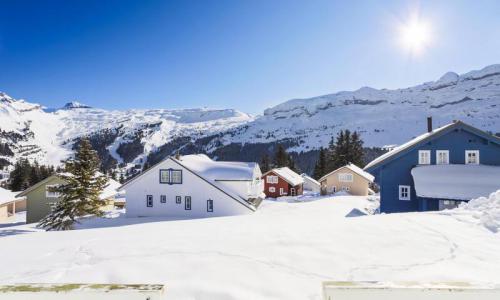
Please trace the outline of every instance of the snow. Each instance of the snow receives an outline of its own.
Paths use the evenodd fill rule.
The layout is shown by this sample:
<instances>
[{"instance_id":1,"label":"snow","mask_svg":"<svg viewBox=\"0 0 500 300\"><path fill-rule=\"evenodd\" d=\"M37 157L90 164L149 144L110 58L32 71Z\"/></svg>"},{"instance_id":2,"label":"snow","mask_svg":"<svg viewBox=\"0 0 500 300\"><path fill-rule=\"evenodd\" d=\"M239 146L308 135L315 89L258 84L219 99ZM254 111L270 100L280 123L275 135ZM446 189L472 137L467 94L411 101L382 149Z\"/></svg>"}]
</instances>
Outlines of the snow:
<instances>
[{"instance_id":1,"label":"snow","mask_svg":"<svg viewBox=\"0 0 500 300\"><path fill-rule=\"evenodd\" d=\"M321 197L315 200L295 203L264 201L257 213L242 216L187 220L176 220L156 218L123 218L123 212L118 211L109 219L87 220L78 230L65 232L42 232L34 228L34 224L0 228L0 253L5 258L0 269L0 281L4 284L23 282L70 283L144 283L165 284L167 299L321 299L321 285L323 281L375 281L384 282L407 281L464 281L496 284L500 283L498 272L500 265L500 240L496 234L480 226L458 219L461 215L455 210L444 213L414 213L345 217L356 209L363 211L368 202L362 197Z\"/></svg>"},{"instance_id":2,"label":"snow","mask_svg":"<svg viewBox=\"0 0 500 300\"><path fill-rule=\"evenodd\" d=\"M378 157L366 165L364 168L366 170L397 154L414 146L426 139L456 124L455 122L448 124L439 128L433 130L433 131L422 134L401 145L396 147L392 150Z\"/></svg>"},{"instance_id":3,"label":"snow","mask_svg":"<svg viewBox=\"0 0 500 300\"><path fill-rule=\"evenodd\" d=\"M18 201L22 199L16 199L16 195L17 193L5 189L0 187L0 205L10 202L14 201Z\"/></svg>"},{"instance_id":4,"label":"snow","mask_svg":"<svg viewBox=\"0 0 500 300\"><path fill-rule=\"evenodd\" d=\"M258 165L254 162L237 162L215 161L204 154L194 154L190 155L186 155L180 156L179 161L184 166L205 178L211 181L224 180L230 180L234 181L243 180L247 180L252 181L255 177L255 169Z\"/></svg>"},{"instance_id":5,"label":"snow","mask_svg":"<svg viewBox=\"0 0 500 300\"><path fill-rule=\"evenodd\" d=\"M101 200L102 199L107 199L115 196L119 193L117 192L118 188L122 185L120 183L110 178L108 180L108 184L104 189L100 195Z\"/></svg>"},{"instance_id":6,"label":"snow","mask_svg":"<svg viewBox=\"0 0 500 300\"><path fill-rule=\"evenodd\" d=\"M270 171L271 173L271 171L275 173L281 177L293 186L299 185L304 183L304 178L289 168L287 167L282 167L280 168L275 168Z\"/></svg>"},{"instance_id":7,"label":"snow","mask_svg":"<svg viewBox=\"0 0 500 300\"><path fill-rule=\"evenodd\" d=\"M482 225L487 228L493 232L497 233L500 229L500 190L498 190L490 194L489 197L479 197L461 205L458 210L460 210L472 212L472 216L478 221L478 224Z\"/></svg>"},{"instance_id":8,"label":"snow","mask_svg":"<svg viewBox=\"0 0 500 300\"><path fill-rule=\"evenodd\" d=\"M438 165L418 166L412 169L411 173L414 180L417 196L421 197L441 199L468 200L474 199L483 196L487 196L500 188L500 166L476 165Z\"/></svg>"}]
</instances>

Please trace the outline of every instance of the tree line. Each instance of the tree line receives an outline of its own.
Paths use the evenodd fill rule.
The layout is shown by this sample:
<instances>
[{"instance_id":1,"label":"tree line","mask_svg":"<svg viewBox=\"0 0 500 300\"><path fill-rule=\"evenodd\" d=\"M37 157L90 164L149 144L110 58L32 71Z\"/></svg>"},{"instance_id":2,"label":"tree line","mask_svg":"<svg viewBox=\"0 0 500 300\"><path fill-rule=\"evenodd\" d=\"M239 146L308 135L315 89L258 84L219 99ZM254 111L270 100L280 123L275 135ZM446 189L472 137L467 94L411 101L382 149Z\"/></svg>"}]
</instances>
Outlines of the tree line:
<instances>
[{"instance_id":1,"label":"tree line","mask_svg":"<svg viewBox=\"0 0 500 300\"><path fill-rule=\"evenodd\" d=\"M274 156L272 159L266 152L262 157L259 165L262 173L265 173L271 169L276 168L287 167L296 172L300 172L292 156L288 153L286 151L283 145L279 144L274 154Z\"/></svg>"},{"instance_id":2,"label":"tree line","mask_svg":"<svg viewBox=\"0 0 500 300\"><path fill-rule=\"evenodd\" d=\"M26 159L19 159L14 166L14 170L10 174L9 185L9 189L13 191L21 191L33 185L50 176L56 172L56 169L52 166L39 165L37 161L31 163Z\"/></svg>"}]
</instances>

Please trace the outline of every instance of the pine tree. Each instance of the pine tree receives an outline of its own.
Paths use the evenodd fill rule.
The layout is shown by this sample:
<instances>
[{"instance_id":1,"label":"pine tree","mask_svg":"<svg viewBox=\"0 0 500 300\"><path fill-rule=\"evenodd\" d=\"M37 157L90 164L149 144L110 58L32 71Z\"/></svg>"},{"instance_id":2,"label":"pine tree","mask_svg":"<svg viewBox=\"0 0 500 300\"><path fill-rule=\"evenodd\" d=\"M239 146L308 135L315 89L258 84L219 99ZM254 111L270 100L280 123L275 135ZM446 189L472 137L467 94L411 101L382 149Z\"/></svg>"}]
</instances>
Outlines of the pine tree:
<instances>
[{"instance_id":1,"label":"pine tree","mask_svg":"<svg viewBox=\"0 0 500 300\"><path fill-rule=\"evenodd\" d=\"M262 173L265 173L271 169L271 163L269 155L266 152L262 157L259 165Z\"/></svg>"},{"instance_id":2,"label":"pine tree","mask_svg":"<svg viewBox=\"0 0 500 300\"><path fill-rule=\"evenodd\" d=\"M361 139L360 135L355 131L351 136L351 145L350 158L350 162L360 167L364 167L365 164L364 159L364 155L363 142Z\"/></svg>"},{"instance_id":3,"label":"pine tree","mask_svg":"<svg viewBox=\"0 0 500 300\"><path fill-rule=\"evenodd\" d=\"M319 151L319 154L318 159L314 168L313 177L318 180L319 179L323 176L327 174L327 150L322 147L321 147Z\"/></svg>"},{"instance_id":4,"label":"pine tree","mask_svg":"<svg viewBox=\"0 0 500 300\"><path fill-rule=\"evenodd\" d=\"M298 173L300 172L293 159L292 155L289 154L287 160L287 164L286 166L292 170Z\"/></svg>"},{"instance_id":5,"label":"pine tree","mask_svg":"<svg viewBox=\"0 0 500 300\"><path fill-rule=\"evenodd\" d=\"M363 142L357 132L352 133L348 130L341 130L337 135L335 143L333 142L333 138L329 145L328 154L328 163L327 172L330 172L338 168L346 165L350 163L356 164L361 167L364 165L363 156Z\"/></svg>"},{"instance_id":6,"label":"pine tree","mask_svg":"<svg viewBox=\"0 0 500 300\"><path fill-rule=\"evenodd\" d=\"M280 144L277 149L274 160L274 166L278 168L283 167L285 167L289 165L289 158L287 153L284 147Z\"/></svg>"},{"instance_id":7,"label":"pine tree","mask_svg":"<svg viewBox=\"0 0 500 300\"><path fill-rule=\"evenodd\" d=\"M53 189L60 194L60 198L52 212L40 222L38 226L47 230L66 230L71 229L78 218L87 215L91 215L102 216L103 212L99 208L106 203L100 197L101 192L107 185L108 180L106 176L98 173L100 162L88 139L82 139L74 158L69 159L65 163L65 173L58 174L65 183Z\"/></svg>"}]
</instances>

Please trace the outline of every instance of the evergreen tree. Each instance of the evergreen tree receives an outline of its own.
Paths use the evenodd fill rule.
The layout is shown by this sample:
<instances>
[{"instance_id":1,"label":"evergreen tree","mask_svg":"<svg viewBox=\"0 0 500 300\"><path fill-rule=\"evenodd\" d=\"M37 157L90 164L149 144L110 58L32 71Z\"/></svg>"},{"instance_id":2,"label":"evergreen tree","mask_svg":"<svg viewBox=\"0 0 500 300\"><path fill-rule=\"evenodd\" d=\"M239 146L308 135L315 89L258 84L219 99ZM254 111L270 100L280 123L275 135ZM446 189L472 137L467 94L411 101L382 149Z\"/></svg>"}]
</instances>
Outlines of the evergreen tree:
<instances>
[{"instance_id":1,"label":"evergreen tree","mask_svg":"<svg viewBox=\"0 0 500 300\"><path fill-rule=\"evenodd\" d=\"M298 173L299 172L300 172L295 163L293 159L292 155L288 155L287 161L287 165L286 166L292 170Z\"/></svg>"},{"instance_id":2,"label":"evergreen tree","mask_svg":"<svg viewBox=\"0 0 500 300\"><path fill-rule=\"evenodd\" d=\"M329 145L328 154L327 173L332 171L338 168L346 165L350 163L356 164L361 167L364 165L363 156L363 142L357 132L352 133L348 130L341 130L337 135L336 141L334 143L333 138Z\"/></svg>"},{"instance_id":3,"label":"evergreen tree","mask_svg":"<svg viewBox=\"0 0 500 300\"><path fill-rule=\"evenodd\" d=\"M119 182L123 184L125 181L125 179L123 173L121 173L119 178Z\"/></svg>"},{"instance_id":4,"label":"evergreen tree","mask_svg":"<svg viewBox=\"0 0 500 300\"><path fill-rule=\"evenodd\" d=\"M262 157L259 165L262 173L265 173L271 169L271 163L269 155L266 152Z\"/></svg>"},{"instance_id":5,"label":"evergreen tree","mask_svg":"<svg viewBox=\"0 0 500 300\"><path fill-rule=\"evenodd\" d=\"M318 159L314 168L313 177L313 178L318 180L319 179L323 176L327 174L327 150L322 147L321 147L319 151L319 154Z\"/></svg>"},{"instance_id":6,"label":"evergreen tree","mask_svg":"<svg viewBox=\"0 0 500 300\"><path fill-rule=\"evenodd\" d=\"M56 204L52 212L40 222L38 226L47 230L65 230L72 229L74 223L77 222L77 218L87 215L91 215L102 216L103 212L99 208L106 203L99 198L102 191L107 185L108 180L106 176L98 173L100 163L96 151L94 151L88 139L82 139L74 158L68 159L65 163L65 172L59 175L65 183L53 189L60 194L59 200Z\"/></svg>"},{"instance_id":7,"label":"evergreen tree","mask_svg":"<svg viewBox=\"0 0 500 300\"><path fill-rule=\"evenodd\" d=\"M274 167L278 167L277 168L289 166L289 157L284 147L280 144L277 149L274 160Z\"/></svg>"}]
</instances>

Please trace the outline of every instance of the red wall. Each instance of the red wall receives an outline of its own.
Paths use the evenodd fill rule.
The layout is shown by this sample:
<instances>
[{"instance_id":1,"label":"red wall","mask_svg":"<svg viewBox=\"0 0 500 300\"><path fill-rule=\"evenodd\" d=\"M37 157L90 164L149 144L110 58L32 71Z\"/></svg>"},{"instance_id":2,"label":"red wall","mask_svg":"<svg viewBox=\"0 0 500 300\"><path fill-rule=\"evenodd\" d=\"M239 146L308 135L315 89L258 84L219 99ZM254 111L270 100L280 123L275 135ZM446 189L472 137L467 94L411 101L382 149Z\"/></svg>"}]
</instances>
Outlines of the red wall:
<instances>
[{"instance_id":1,"label":"red wall","mask_svg":"<svg viewBox=\"0 0 500 300\"><path fill-rule=\"evenodd\" d=\"M275 198L282 196L286 196L290 194L289 193L290 189L294 187L290 185L290 184L275 173L271 171L269 173L262 177L264 181L264 192L266 195L266 197L270 197ZM276 184L271 184L267 182L267 176L278 176L278 183ZM300 185L295 186L296 194L296 195L300 195L303 193L303 189L302 184ZM269 187L275 187L275 192L269 192ZM280 195L280 188L284 188L284 195Z\"/></svg>"}]
</instances>

